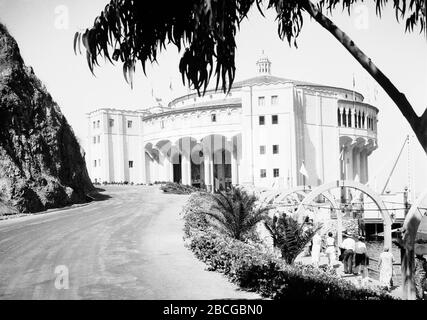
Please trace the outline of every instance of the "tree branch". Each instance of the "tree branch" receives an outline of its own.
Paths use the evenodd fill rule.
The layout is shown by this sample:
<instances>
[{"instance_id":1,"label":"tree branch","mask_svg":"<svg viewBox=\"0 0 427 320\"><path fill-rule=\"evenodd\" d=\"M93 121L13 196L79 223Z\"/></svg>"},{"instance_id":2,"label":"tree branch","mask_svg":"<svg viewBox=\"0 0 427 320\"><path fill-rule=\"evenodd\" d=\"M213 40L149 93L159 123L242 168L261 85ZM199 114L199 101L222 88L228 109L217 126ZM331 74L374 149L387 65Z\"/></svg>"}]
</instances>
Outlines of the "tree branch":
<instances>
[{"instance_id":1,"label":"tree branch","mask_svg":"<svg viewBox=\"0 0 427 320\"><path fill-rule=\"evenodd\" d=\"M424 112L420 118L421 126L421 127L425 127L423 128L427 127L427 107Z\"/></svg>"},{"instance_id":2,"label":"tree branch","mask_svg":"<svg viewBox=\"0 0 427 320\"><path fill-rule=\"evenodd\" d=\"M412 128L427 154L427 134L426 130L427 118L426 111L421 118L418 116L404 94L399 91L394 85L372 61L366 54L362 52L349 36L339 28L329 19L309 0L305 0L302 4L303 8L324 28L330 32L352 55L360 64L377 82L384 90L397 106Z\"/></svg>"}]
</instances>

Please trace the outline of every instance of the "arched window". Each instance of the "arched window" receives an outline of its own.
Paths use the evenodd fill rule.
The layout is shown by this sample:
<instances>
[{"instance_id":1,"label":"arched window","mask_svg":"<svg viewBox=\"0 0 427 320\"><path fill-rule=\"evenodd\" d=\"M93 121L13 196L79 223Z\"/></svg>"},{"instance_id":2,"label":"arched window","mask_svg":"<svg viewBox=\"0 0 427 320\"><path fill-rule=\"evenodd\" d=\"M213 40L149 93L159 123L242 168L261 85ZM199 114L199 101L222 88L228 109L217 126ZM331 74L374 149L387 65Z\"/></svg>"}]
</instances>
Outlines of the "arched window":
<instances>
[{"instance_id":1,"label":"arched window","mask_svg":"<svg viewBox=\"0 0 427 320\"><path fill-rule=\"evenodd\" d=\"M361 128L361 114L359 109L358 114L358 127Z\"/></svg>"},{"instance_id":2,"label":"arched window","mask_svg":"<svg viewBox=\"0 0 427 320\"><path fill-rule=\"evenodd\" d=\"M338 126L341 126L341 115L339 107L337 110L337 114Z\"/></svg>"},{"instance_id":3,"label":"arched window","mask_svg":"<svg viewBox=\"0 0 427 320\"><path fill-rule=\"evenodd\" d=\"M352 127L352 118L351 120L352 114L351 109L349 109L348 118L348 127Z\"/></svg>"},{"instance_id":4,"label":"arched window","mask_svg":"<svg viewBox=\"0 0 427 320\"><path fill-rule=\"evenodd\" d=\"M362 127L365 128L365 114L363 111L362 116Z\"/></svg>"},{"instance_id":5,"label":"arched window","mask_svg":"<svg viewBox=\"0 0 427 320\"><path fill-rule=\"evenodd\" d=\"M343 111L343 123L344 127L347 127L347 113L345 108Z\"/></svg>"},{"instance_id":6,"label":"arched window","mask_svg":"<svg viewBox=\"0 0 427 320\"><path fill-rule=\"evenodd\" d=\"M357 112L355 109L353 112L354 116L353 119L354 117L354 127L357 128L358 127L357 124Z\"/></svg>"}]
</instances>

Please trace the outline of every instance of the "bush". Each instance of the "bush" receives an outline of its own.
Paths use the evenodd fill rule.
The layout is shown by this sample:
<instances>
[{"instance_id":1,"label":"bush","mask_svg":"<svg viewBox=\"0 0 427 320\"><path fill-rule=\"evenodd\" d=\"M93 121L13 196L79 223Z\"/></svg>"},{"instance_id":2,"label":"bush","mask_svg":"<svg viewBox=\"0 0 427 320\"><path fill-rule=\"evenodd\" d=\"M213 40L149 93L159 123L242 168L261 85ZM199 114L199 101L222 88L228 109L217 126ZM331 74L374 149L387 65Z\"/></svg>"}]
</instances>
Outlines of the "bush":
<instances>
[{"instance_id":1,"label":"bush","mask_svg":"<svg viewBox=\"0 0 427 320\"><path fill-rule=\"evenodd\" d=\"M393 299L388 294L370 289L360 289L351 283L341 279L336 275L334 270L316 268L310 265L297 264L293 265L288 265L264 252L262 247L257 247L216 233L212 230L193 232L190 240L189 247L200 260L206 263L210 271L219 271L228 276L230 280L246 290L259 292L262 296L277 299L304 299L327 300L372 300Z\"/></svg>"},{"instance_id":2,"label":"bush","mask_svg":"<svg viewBox=\"0 0 427 320\"><path fill-rule=\"evenodd\" d=\"M194 192L200 191L201 190L197 188L192 186L179 184L177 183L167 182L167 183L161 186L160 189L166 193L177 194L190 194Z\"/></svg>"},{"instance_id":3,"label":"bush","mask_svg":"<svg viewBox=\"0 0 427 320\"><path fill-rule=\"evenodd\" d=\"M185 237L188 247L192 250L196 257L207 264L209 270L222 272L232 281L244 289L257 292L266 297L276 299L296 299L333 300L376 300L393 299L389 294L371 289L361 289L337 276L335 270L328 267L316 268L310 265L294 264L287 264L282 260L274 257L260 244L240 241L219 233L207 223L204 216L196 213L194 206L201 198L201 194L195 194L190 197L188 204L184 208L185 230Z\"/></svg>"}]
</instances>

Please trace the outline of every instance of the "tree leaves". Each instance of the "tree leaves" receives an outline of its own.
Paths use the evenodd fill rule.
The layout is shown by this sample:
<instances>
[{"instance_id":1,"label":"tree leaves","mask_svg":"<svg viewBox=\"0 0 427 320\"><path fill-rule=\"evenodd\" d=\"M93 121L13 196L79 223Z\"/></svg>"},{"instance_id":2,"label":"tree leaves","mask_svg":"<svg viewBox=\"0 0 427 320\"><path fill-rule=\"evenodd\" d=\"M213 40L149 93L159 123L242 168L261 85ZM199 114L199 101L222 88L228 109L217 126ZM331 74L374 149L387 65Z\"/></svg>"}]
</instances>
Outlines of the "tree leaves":
<instances>
[{"instance_id":1,"label":"tree leaves","mask_svg":"<svg viewBox=\"0 0 427 320\"><path fill-rule=\"evenodd\" d=\"M412 32L415 27L419 27L421 33L426 29L426 0L375 0L376 13L380 18L385 6L390 2L392 3L395 14L397 20L406 18L405 27L405 31ZM318 5L319 9L325 8L331 12L337 5L341 3L343 9L347 9L349 14L351 9L354 4L364 2L361 0L321 0Z\"/></svg>"},{"instance_id":2,"label":"tree leaves","mask_svg":"<svg viewBox=\"0 0 427 320\"><path fill-rule=\"evenodd\" d=\"M259 207L256 206L257 198L253 195L251 195L240 189L234 188L229 192L212 195L213 205L210 211L201 210L200 213L210 217L218 224L212 224L212 225L222 230L230 236L236 239L242 240L245 235L256 226L257 223L267 218L268 211L271 208L267 206Z\"/></svg>"},{"instance_id":3,"label":"tree leaves","mask_svg":"<svg viewBox=\"0 0 427 320\"><path fill-rule=\"evenodd\" d=\"M266 220L264 224L267 230L270 234L273 240L273 245L278 248L279 248L282 254L282 258L289 264L293 263L294 261L304 248L311 240L316 232L320 230L322 226L321 225L313 226L313 228L306 226L304 222L301 226L295 219L287 215L283 214L278 217L276 216L272 219Z\"/></svg>"},{"instance_id":4,"label":"tree leaves","mask_svg":"<svg viewBox=\"0 0 427 320\"><path fill-rule=\"evenodd\" d=\"M74 37L74 52L80 51L80 42L85 47L88 65L92 73L98 64L98 55L111 62L120 60L123 64L123 73L127 82L132 86L136 62L140 61L144 71L147 62L152 63L156 62L158 53L172 43L183 53L179 64L179 68L184 85L187 80L189 85L198 91L199 95L204 94L213 74L216 79L216 89L220 87L225 92L231 89L235 76L235 52L236 48L235 37L241 22L247 15L254 3L262 15L262 0L194 0L161 2L163 1L111 0L95 20L93 26L83 32L77 32ZM268 0L267 9L276 9L279 37L286 40L289 44L297 46L296 41L303 27L303 17L304 7L310 0ZM425 28L426 5L424 0L392 0L397 17L406 18L406 31L412 31L418 25L422 32ZM339 4L350 12L351 7L363 0L322 0L317 4L320 10L324 8L331 11ZM379 16L388 0L376 0L377 13ZM110 49L113 54L110 58Z\"/></svg>"}]
</instances>

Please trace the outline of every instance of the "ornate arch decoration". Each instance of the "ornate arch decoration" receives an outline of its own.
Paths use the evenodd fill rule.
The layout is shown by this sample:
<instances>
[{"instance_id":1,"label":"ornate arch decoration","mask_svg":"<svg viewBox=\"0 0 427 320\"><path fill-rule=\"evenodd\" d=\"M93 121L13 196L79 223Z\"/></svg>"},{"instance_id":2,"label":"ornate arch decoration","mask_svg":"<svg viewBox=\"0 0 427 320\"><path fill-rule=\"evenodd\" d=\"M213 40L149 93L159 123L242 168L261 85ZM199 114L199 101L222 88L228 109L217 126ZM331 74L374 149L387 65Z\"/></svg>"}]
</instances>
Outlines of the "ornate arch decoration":
<instances>
[{"instance_id":1,"label":"ornate arch decoration","mask_svg":"<svg viewBox=\"0 0 427 320\"><path fill-rule=\"evenodd\" d=\"M307 186L299 186L289 189L280 191L280 193L274 200L274 202L278 202L283 201L290 196L291 196L297 193L298 194L304 194L307 192L311 192L311 188L310 190Z\"/></svg>"},{"instance_id":2,"label":"ornate arch decoration","mask_svg":"<svg viewBox=\"0 0 427 320\"><path fill-rule=\"evenodd\" d=\"M305 211L305 207L303 206L310 204L313 200L320 195L323 195L332 189L344 187L358 190L362 192L368 196L375 204L378 208L381 214L383 219L384 229L384 246L390 248L392 244L391 232L392 228L392 220L388 211L384 203L379 194L378 194L363 184L355 181L347 180L338 180L332 182L326 183L317 187L305 197L303 201L300 204L296 212L296 216L302 216ZM339 231L339 238L338 242L340 243L341 233ZM338 214L339 219L341 214Z\"/></svg>"},{"instance_id":3,"label":"ornate arch decoration","mask_svg":"<svg viewBox=\"0 0 427 320\"><path fill-rule=\"evenodd\" d=\"M278 202L283 201L291 196L294 200L298 200L299 203L300 201L298 197L299 196L300 196L304 199L312 190L311 188L307 188L307 186L298 186L284 191L280 191L278 197L277 194L275 195L268 200L273 201L273 203L277 203ZM328 192L324 192L323 195L325 198L330 204L334 209L338 209L339 207L336 202L336 200L333 196L333 195Z\"/></svg>"}]
</instances>

